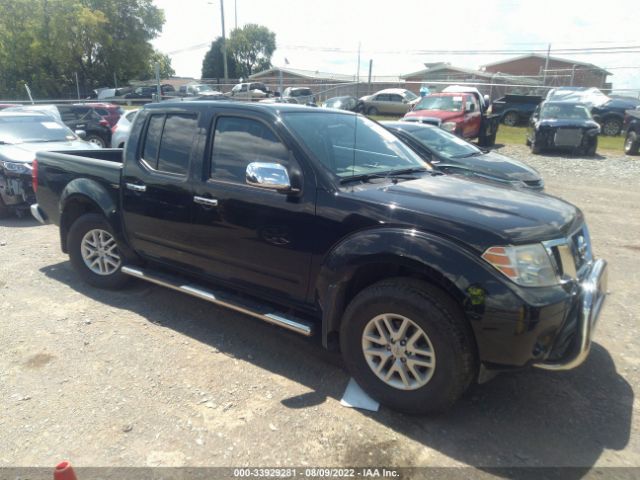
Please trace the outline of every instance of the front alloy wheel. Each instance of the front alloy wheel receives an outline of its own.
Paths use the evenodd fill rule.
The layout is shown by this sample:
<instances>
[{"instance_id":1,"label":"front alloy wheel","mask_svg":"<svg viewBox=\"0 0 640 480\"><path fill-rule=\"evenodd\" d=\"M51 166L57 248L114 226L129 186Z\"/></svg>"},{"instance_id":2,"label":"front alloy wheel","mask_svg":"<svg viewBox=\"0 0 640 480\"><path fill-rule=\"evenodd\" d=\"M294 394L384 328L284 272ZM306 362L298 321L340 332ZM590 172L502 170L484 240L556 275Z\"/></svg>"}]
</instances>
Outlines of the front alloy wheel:
<instances>
[{"instance_id":1,"label":"front alloy wheel","mask_svg":"<svg viewBox=\"0 0 640 480\"><path fill-rule=\"evenodd\" d=\"M428 336L415 322L404 316L395 314L383 314L375 317L364 327L362 338L362 347L367 363L375 375L389 386L402 390L415 390L427 384L432 377L435 369L436 360L433 346Z\"/></svg>"}]
</instances>

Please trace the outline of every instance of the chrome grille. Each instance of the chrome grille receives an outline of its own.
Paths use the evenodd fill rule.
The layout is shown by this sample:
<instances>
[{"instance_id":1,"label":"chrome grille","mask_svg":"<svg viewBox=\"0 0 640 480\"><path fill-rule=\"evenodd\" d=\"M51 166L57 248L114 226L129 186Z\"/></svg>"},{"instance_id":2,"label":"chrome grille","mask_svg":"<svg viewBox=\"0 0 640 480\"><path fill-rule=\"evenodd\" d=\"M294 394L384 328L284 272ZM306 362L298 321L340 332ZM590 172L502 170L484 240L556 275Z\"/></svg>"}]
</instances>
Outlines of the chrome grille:
<instances>
[{"instance_id":1,"label":"chrome grille","mask_svg":"<svg viewBox=\"0 0 640 480\"><path fill-rule=\"evenodd\" d=\"M582 272L593 260L591 244L589 233L587 228L585 225L569 238L569 246L571 250L576 270L579 277Z\"/></svg>"},{"instance_id":2,"label":"chrome grille","mask_svg":"<svg viewBox=\"0 0 640 480\"><path fill-rule=\"evenodd\" d=\"M577 279L582 278L585 272L593 262L593 258L589 233L588 229L585 225L579 229L567 238L558 239L545 242L542 243L546 248L559 275L566 278Z\"/></svg>"}]
</instances>

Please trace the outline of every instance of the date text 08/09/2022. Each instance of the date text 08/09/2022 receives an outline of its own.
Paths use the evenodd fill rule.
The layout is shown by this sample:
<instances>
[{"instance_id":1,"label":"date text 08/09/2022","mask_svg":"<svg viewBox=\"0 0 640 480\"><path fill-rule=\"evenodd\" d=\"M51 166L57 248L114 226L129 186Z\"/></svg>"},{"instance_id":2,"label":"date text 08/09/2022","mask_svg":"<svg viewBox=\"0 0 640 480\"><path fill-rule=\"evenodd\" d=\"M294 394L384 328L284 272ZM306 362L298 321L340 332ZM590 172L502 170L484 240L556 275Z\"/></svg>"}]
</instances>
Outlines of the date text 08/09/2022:
<instances>
[{"instance_id":1,"label":"date text 08/09/2022","mask_svg":"<svg viewBox=\"0 0 640 480\"><path fill-rule=\"evenodd\" d=\"M398 471L394 469L380 468L371 467L367 468L318 468L309 467L305 468L239 468L233 470L233 477L238 478L293 478L297 477L310 478L398 478L400 475Z\"/></svg>"}]
</instances>

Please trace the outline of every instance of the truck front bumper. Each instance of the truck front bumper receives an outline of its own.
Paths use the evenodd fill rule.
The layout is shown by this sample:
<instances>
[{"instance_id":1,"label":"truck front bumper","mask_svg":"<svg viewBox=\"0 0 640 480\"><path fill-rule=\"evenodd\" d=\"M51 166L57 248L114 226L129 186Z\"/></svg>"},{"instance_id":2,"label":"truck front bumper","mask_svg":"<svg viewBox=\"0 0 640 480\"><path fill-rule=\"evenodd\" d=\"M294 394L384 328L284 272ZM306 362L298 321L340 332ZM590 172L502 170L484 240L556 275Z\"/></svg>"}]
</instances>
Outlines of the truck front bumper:
<instances>
[{"instance_id":1,"label":"truck front bumper","mask_svg":"<svg viewBox=\"0 0 640 480\"><path fill-rule=\"evenodd\" d=\"M542 369L560 371L576 368L586 360L590 350L592 338L598 318L606 297L608 277L607 270L607 264L604 259L596 260L580 285L579 309L577 313L577 322L566 327L572 330L563 333L571 335L571 345L559 358L535 363L534 366ZM550 357L553 357L553 348Z\"/></svg>"}]
</instances>

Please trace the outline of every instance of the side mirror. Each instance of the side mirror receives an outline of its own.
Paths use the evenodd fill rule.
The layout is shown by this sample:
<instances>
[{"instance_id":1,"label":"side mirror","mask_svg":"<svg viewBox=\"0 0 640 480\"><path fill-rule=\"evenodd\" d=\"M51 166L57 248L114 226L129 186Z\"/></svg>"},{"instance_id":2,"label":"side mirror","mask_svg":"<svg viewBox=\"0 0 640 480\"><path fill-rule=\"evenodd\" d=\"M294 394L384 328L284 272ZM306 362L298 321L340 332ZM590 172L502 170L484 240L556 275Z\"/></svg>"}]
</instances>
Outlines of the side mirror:
<instances>
[{"instance_id":1,"label":"side mirror","mask_svg":"<svg viewBox=\"0 0 640 480\"><path fill-rule=\"evenodd\" d=\"M246 183L253 186L280 191L287 192L291 190L291 184L288 172L286 168L280 164L276 163L254 162L248 165L246 169Z\"/></svg>"},{"instance_id":2,"label":"side mirror","mask_svg":"<svg viewBox=\"0 0 640 480\"><path fill-rule=\"evenodd\" d=\"M84 140L86 138L87 134L88 133L84 130L75 130L75 132L74 132L79 138Z\"/></svg>"},{"instance_id":3,"label":"side mirror","mask_svg":"<svg viewBox=\"0 0 640 480\"><path fill-rule=\"evenodd\" d=\"M471 103L473 104L468 105L467 111L470 113L474 112L475 110L475 104Z\"/></svg>"}]
</instances>

